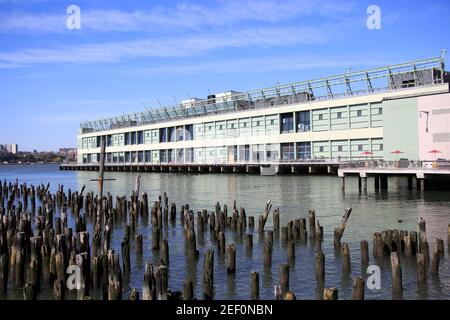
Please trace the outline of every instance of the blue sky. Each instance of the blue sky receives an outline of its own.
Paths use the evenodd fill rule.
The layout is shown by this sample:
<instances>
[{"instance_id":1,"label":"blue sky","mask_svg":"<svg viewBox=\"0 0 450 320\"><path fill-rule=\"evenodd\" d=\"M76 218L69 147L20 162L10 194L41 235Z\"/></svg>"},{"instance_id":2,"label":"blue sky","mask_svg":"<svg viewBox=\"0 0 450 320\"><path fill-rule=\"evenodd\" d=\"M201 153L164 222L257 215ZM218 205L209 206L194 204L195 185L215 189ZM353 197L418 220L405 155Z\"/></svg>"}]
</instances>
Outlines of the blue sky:
<instances>
[{"instance_id":1,"label":"blue sky","mask_svg":"<svg viewBox=\"0 0 450 320\"><path fill-rule=\"evenodd\" d=\"M349 67L355 70L438 56L442 48L449 48L450 4L448 0L436 1L382 1L276 0L158 1L0 0L0 143L18 143L21 150L56 150L60 147L76 146L76 135L81 121L142 110L147 107L177 103L188 97L205 97L210 93L232 90L242 91L342 73ZM381 8L381 30L369 30L366 25L367 7L373 3ZM77 4L81 11L81 30L70 30L66 28L67 6Z\"/></svg>"}]
</instances>

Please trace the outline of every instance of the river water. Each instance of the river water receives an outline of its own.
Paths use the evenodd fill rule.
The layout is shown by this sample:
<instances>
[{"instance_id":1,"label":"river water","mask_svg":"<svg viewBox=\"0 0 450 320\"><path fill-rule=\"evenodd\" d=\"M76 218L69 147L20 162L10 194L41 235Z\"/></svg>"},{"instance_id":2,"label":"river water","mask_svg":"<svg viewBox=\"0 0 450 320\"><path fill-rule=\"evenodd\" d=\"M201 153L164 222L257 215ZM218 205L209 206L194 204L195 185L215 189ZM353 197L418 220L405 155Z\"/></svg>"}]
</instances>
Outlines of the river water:
<instances>
[{"instance_id":1,"label":"river water","mask_svg":"<svg viewBox=\"0 0 450 320\"><path fill-rule=\"evenodd\" d=\"M450 222L450 192L408 190L406 180L399 178L390 178L388 192L374 192L373 183L369 178L369 188L366 194L358 192L357 179L347 178L345 194L341 191L339 179L335 176L317 175L295 175L265 176L237 174L207 174L141 173L141 191L149 193L149 200L156 200L158 195L166 191L170 202L176 202L178 211L182 204L189 204L193 211L205 209L213 211L216 202L233 207L233 200L237 200L237 205L246 209L247 216L254 215L257 225L257 216L262 213L267 200L272 200L274 208L280 208L282 225L293 219L307 217L309 209L315 209L316 217L324 228L325 241L322 245L326 260L325 268L326 272L325 287L338 287L340 299L351 299L353 277L368 276L360 266L360 240L369 240L370 264L377 263L372 256L372 233L390 229L418 231L417 221L420 216L426 220L427 234L431 253L436 238L445 239L445 258L441 260L439 278L429 276L427 285L418 287L416 280L415 259L402 256L404 299L450 299L450 267L447 244L447 227ZM254 233L254 249L251 257L245 254L245 237L241 242L231 230L226 233L227 244L234 242L237 247L237 270L234 276L227 275L225 259L215 253L215 299L250 299L250 271L258 271L260 275L260 299L273 299L274 285L279 284L279 265L287 262L287 253L280 240L274 242L272 270L268 270L263 267L262 250L263 242L259 240L257 229ZM204 252L209 248L217 249L217 245L210 241L209 231L202 237L197 235L197 247L201 253L197 261L191 261L184 255L184 239L181 225L177 218L177 224L164 230L163 235L170 243L169 288L175 291L182 290L183 284L187 279L194 281L196 297L202 297L201 284ZM66 189L79 190L86 184L86 191L97 191L96 172L81 172L59 171L57 165L33 165L17 166L0 166L0 179L10 181L17 179L28 184L51 184L50 191L55 192L59 184L63 184ZM320 299L322 294L322 287L317 284L314 272L314 248L309 244L305 245L297 244L295 265L290 268L290 288L299 299ZM134 240L131 244L132 273L124 278L124 298L134 287L142 291L145 263L149 261L157 262L158 254L151 251L151 223L141 223L135 233L144 235L144 255L138 258L134 253ZM351 275L343 274L340 256L333 247L333 230L339 223L346 207L354 208L341 242L346 242L350 245L352 268ZM108 173L104 177L116 180L105 182L105 192L129 196L134 186L137 173ZM388 258L381 265L381 290L366 290L366 299L391 299L391 274ZM112 235L112 245L120 254L120 244L123 238L123 224L116 223ZM51 298L51 291L44 288L40 298ZM15 292L7 298L20 298L20 293ZM267 227L271 227L272 219L269 218ZM92 225L87 226L88 231L92 230Z\"/></svg>"}]
</instances>

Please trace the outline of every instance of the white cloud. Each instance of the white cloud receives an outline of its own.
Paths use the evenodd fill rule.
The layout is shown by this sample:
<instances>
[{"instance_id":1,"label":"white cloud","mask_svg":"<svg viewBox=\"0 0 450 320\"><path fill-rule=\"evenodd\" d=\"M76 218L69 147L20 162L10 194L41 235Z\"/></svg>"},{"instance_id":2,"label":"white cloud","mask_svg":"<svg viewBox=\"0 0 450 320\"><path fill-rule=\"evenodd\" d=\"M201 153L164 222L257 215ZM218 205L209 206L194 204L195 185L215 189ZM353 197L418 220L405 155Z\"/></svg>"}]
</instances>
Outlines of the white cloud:
<instances>
[{"instance_id":1,"label":"white cloud","mask_svg":"<svg viewBox=\"0 0 450 320\"><path fill-rule=\"evenodd\" d=\"M252 0L244 1L233 0L227 1L209 2L209 6L184 3L168 7L154 7L148 10L125 11L117 10L86 9L81 4L81 14L82 30L98 32L163 31L178 31L194 29L198 30L207 27L220 27L250 22L273 23L306 16L327 17L339 16L352 10L353 4L347 1L338 3L327 0L287 0L283 1L267 0ZM53 13L32 13L17 11L13 12L0 12L0 32L26 32L35 34L50 33L62 33L67 31L65 22L68 16L64 11L59 14Z\"/></svg>"},{"instance_id":2,"label":"white cloud","mask_svg":"<svg viewBox=\"0 0 450 320\"><path fill-rule=\"evenodd\" d=\"M244 30L201 34L185 37L173 36L175 37L146 38L132 41L64 46L49 49L43 48L35 48L12 52L0 52L0 64L20 65L50 63L85 63L116 62L128 58L165 57L187 56L212 50L230 47L236 48L251 47L258 47L293 46L301 44L320 43L327 41L328 36L324 30L312 27L297 28L293 27L271 28L263 27L259 28L252 28Z\"/></svg>"}]
</instances>

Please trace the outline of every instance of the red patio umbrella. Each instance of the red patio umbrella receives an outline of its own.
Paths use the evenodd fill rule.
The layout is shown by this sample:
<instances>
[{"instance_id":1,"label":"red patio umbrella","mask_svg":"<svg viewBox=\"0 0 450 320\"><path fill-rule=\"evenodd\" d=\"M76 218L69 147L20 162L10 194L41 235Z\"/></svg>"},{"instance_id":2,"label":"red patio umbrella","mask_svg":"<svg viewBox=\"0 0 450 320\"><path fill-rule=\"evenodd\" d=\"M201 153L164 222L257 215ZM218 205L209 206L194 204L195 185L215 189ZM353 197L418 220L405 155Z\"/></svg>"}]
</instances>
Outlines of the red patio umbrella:
<instances>
[{"instance_id":1,"label":"red patio umbrella","mask_svg":"<svg viewBox=\"0 0 450 320\"><path fill-rule=\"evenodd\" d=\"M435 159L436 159L436 155L439 153L441 153L443 152L435 149L432 150L428 152L431 153L435 155Z\"/></svg>"},{"instance_id":2,"label":"red patio umbrella","mask_svg":"<svg viewBox=\"0 0 450 320\"><path fill-rule=\"evenodd\" d=\"M398 159L399 154L405 153L399 150L395 150L390 153L392 154L396 154L397 156L397 161Z\"/></svg>"},{"instance_id":3,"label":"red patio umbrella","mask_svg":"<svg viewBox=\"0 0 450 320\"><path fill-rule=\"evenodd\" d=\"M366 155L366 159L367 161L367 156L372 154L372 152L370 151L369 151L362 152L362 155Z\"/></svg>"}]
</instances>

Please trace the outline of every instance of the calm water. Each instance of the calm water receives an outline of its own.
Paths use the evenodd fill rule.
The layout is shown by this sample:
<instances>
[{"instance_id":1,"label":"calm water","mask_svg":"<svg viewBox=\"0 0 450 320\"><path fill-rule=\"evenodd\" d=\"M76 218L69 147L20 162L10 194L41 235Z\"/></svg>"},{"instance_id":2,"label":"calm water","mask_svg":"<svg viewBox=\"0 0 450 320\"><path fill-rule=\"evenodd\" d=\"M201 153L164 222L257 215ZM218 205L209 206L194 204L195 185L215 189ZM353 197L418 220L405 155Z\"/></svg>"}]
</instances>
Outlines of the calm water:
<instances>
[{"instance_id":1,"label":"calm water","mask_svg":"<svg viewBox=\"0 0 450 320\"><path fill-rule=\"evenodd\" d=\"M169 202L176 202L178 211L182 204L188 203L194 212L204 209L213 210L217 201L232 208L233 200L237 200L238 206L246 209L247 215L260 215L267 200L271 199L274 206L280 208L282 224L297 218L306 217L309 209L316 209L316 217L324 227L325 239L323 249L326 256L326 272L325 287L338 287L340 298L347 299L351 298L353 278L360 275L367 276L360 266L359 241L365 239L369 241L370 263L376 263L372 256L372 236L374 232L390 229L417 230L417 218L423 216L427 224L427 233L431 251L436 238L444 239L446 244L446 257L441 261L439 278L429 277L426 287L418 288L416 281L415 261L402 256L404 299L450 299L450 267L447 244L447 226L450 222L450 192L407 191L406 179L390 179L388 193L375 193L371 179L367 194L358 193L357 180L347 179L345 195L341 192L339 178L332 176L289 176L262 177L257 175L146 173L141 175L141 191L149 193L149 199L153 200L164 191L168 194ZM265 270L262 260L262 242L258 238L258 232L254 232L254 246L252 258L245 255L245 240L240 242L231 231L226 233L227 244L233 242L237 245L237 270L235 276L227 276L225 260L215 252L215 299L248 299L250 295L250 271L260 272L261 299L273 299L273 286L279 283L279 265L286 262L286 251L278 239L274 242L272 270ZM217 248L216 244L211 243L209 232L197 237L200 258L195 262L185 257L182 227L177 218L177 224L166 228L163 233L169 241L170 251L169 288L180 291L186 279L194 281L197 298L202 294L201 282L204 252L209 248ZM97 173L61 171L54 165L33 165L29 166L0 166L0 180L27 182L34 185L50 182L52 192L57 189L58 184L63 184L66 189L79 190L86 184L86 191L97 191L97 184L89 180L97 178ZM298 244L296 248L296 263L291 267L290 288L299 299L316 299L321 297L323 287L318 287L314 273L314 249L309 245ZM124 282L124 298L134 286L141 292L146 261L157 261L158 254L151 251L151 224L141 223L135 234L144 234L144 253L141 258L134 255L134 245L132 241L132 274ZM343 274L341 260L332 243L332 232L339 223L346 207L352 207L353 211L342 241L349 243L352 256L352 276ZM136 173L107 173L105 177L117 179L105 183L106 191L116 195L129 195L134 187ZM382 290L366 290L366 299L392 299L390 266L387 258L382 266ZM115 223L111 245L120 253L120 243L123 237L123 224ZM51 298L51 291L45 290L40 298ZM92 225L88 225L88 231L92 230ZM271 227L271 217L267 226Z\"/></svg>"}]
</instances>

